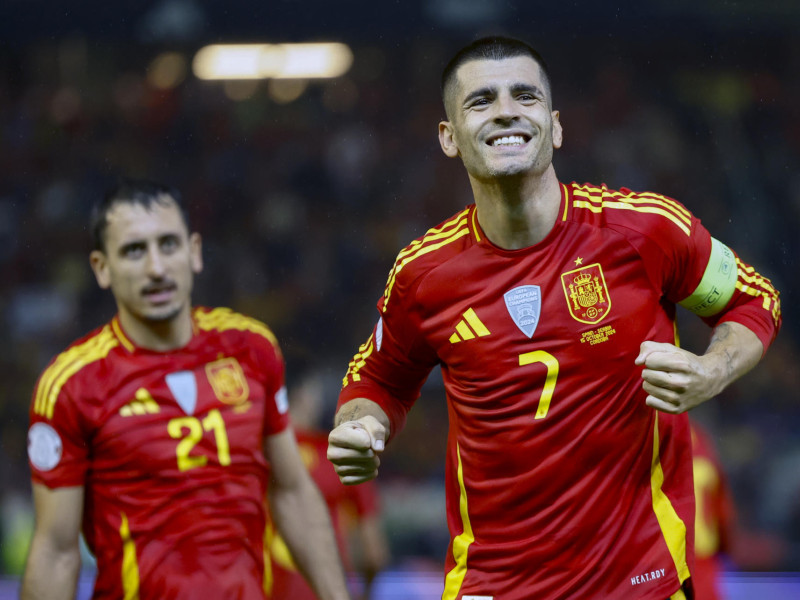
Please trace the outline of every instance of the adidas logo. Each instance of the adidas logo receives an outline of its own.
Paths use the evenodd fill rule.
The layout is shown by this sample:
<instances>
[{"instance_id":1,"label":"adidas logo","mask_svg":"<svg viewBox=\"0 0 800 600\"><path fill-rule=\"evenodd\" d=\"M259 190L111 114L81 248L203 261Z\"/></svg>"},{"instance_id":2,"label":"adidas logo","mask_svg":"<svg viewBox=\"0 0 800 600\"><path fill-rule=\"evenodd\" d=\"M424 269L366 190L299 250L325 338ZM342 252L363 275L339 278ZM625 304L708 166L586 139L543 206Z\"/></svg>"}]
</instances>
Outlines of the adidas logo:
<instances>
[{"instance_id":1,"label":"adidas logo","mask_svg":"<svg viewBox=\"0 0 800 600\"><path fill-rule=\"evenodd\" d=\"M456 343L467 340L490 335L490 331L486 327L481 321L473 309L470 308L463 314L463 318L457 324L454 332L448 340L452 343Z\"/></svg>"},{"instance_id":2,"label":"adidas logo","mask_svg":"<svg viewBox=\"0 0 800 600\"><path fill-rule=\"evenodd\" d=\"M160 412L160 407L145 388L139 388L135 395L136 399L125 405L119 410L119 414L124 417L136 415L155 414Z\"/></svg>"}]
</instances>

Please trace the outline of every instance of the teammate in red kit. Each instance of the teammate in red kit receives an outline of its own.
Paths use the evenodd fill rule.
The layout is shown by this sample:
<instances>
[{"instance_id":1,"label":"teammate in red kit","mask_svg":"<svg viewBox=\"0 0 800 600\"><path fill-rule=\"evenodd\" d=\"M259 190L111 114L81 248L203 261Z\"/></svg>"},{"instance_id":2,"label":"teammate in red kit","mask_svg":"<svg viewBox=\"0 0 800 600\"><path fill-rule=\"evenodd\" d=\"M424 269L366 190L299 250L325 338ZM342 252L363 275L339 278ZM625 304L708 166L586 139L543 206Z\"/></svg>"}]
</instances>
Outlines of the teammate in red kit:
<instances>
[{"instance_id":1,"label":"teammate in red kit","mask_svg":"<svg viewBox=\"0 0 800 600\"><path fill-rule=\"evenodd\" d=\"M735 513L733 498L713 441L708 432L696 420L691 420L691 430L693 453L693 466L696 504L695 537L696 567L693 577L696 598L706 600L724 600L720 583L723 567L722 556L731 550Z\"/></svg>"},{"instance_id":2,"label":"teammate in red kit","mask_svg":"<svg viewBox=\"0 0 800 600\"><path fill-rule=\"evenodd\" d=\"M354 597L364 600L370 599L374 578L389 562L389 547L380 522L378 491L374 481L357 486L346 486L341 483L330 462L326 460L327 442L327 426L330 421L330 414L325 415L324 396L324 379L320 372L306 371L294 384L289 386L290 413L302 458L327 505L345 567L349 571L358 573L360 577L353 593ZM314 600L316 596L298 571L290 552L279 534L271 537L270 552L273 579L272 596L279 599ZM361 555L351 557L349 551L351 538L358 546ZM320 428L325 417L325 430Z\"/></svg>"},{"instance_id":3,"label":"teammate in red kit","mask_svg":"<svg viewBox=\"0 0 800 600\"><path fill-rule=\"evenodd\" d=\"M43 370L32 397L28 443L36 517L36 524L22 586L22 598L73 598L80 566L79 531L98 561L93 599L264 598L264 538L267 494L276 523L320 598L349 598L326 507L303 465L288 418L283 360L275 337L264 324L224 308L193 308L190 299L194 275L202 269L200 236L190 231L177 191L151 182L127 181L110 193L96 209L92 228L96 245L89 258L100 287L112 291L119 311L112 321L72 344Z\"/></svg>"},{"instance_id":4,"label":"teammate in red kit","mask_svg":"<svg viewBox=\"0 0 800 600\"><path fill-rule=\"evenodd\" d=\"M451 541L446 558L443 600L609 599L654 600L692 597L694 509L689 422L684 412L714 396L757 363L781 324L778 296L772 285L709 233L679 202L659 194L559 182L552 163L553 151L562 145L562 125L552 104L549 75L540 55L526 44L509 38L486 38L459 51L443 72L442 90L447 119L439 124L439 140L445 155L463 160L476 202L401 250L378 304L379 317L372 334L349 365L327 454L344 482L355 484L375 478L384 444L396 436L431 369L442 367L450 421L446 476L447 512ZM692 310L714 328L709 349L700 357L675 346L676 304Z\"/></svg>"}]
</instances>

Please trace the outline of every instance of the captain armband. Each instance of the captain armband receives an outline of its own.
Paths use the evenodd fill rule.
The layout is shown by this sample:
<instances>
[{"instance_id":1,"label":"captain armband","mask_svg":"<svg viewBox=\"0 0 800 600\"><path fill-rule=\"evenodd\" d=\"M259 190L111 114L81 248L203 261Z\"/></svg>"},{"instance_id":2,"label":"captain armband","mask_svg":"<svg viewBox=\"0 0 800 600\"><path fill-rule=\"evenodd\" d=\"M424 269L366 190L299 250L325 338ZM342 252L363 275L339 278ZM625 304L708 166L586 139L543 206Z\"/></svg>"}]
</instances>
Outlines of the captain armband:
<instances>
[{"instance_id":1,"label":"captain armband","mask_svg":"<svg viewBox=\"0 0 800 600\"><path fill-rule=\"evenodd\" d=\"M735 292L738 275L736 261L734 254L728 247L716 239L711 237L711 252L708 263L700 283L690 296L679 302L680 305L701 317L707 317L712 316L722 311Z\"/></svg>"}]
</instances>

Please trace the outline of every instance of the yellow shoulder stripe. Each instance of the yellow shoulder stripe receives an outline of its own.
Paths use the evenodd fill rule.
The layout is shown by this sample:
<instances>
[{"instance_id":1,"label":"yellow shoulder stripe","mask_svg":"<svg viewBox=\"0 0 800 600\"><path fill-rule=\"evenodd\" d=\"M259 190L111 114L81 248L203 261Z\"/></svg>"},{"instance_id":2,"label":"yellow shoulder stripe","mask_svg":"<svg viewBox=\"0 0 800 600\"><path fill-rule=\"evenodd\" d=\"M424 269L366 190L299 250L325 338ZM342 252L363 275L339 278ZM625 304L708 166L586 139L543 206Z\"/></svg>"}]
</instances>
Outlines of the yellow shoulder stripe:
<instances>
[{"instance_id":1,"label":"yellow shoulder stripe","mask_svg":"<svg viewBox=\"0 0 800 600\"><path fill-rule=\"evenodd\" d=\"M384 293L384 303L383 310L385 311L398 274L409 263L419 257L436 250L470 233L467 221L468 208L460 213L440 227L429 230L421 239L414 242L400 252L390 273Z\"/></svg>"},{"instance_id":2,"label":"yellow shoulder stripe","mask_svg":"<svg viewBox=\"0 0 800 600\"><path fill-rule=\"evenodd\" d=\"M34 403L34 412L47 418L52 418L58 397L63 387L72 376L86 366L107 356L110 351L120 344L107 324L100 332L83 343L73 347L60 354L50 366L43 373L36 391Z\"/></svg>"},{"instance_id":3,"label":"yellow shoulder stripe","mask_svg":"<svg viewBox=\"0 0 800 600\"><path fill-rule=\"evenodd\" d=\"M220 307L207 312L199 309L194 311L194 317L198 327L202 330L207 331L215 330L220 331L232 330L249 331L260 335L268 340L277 350L279 347L277 339L271 330L263 323L253 318L245 316L228 308Z\"/></svg>"},{"instance_id":4,"label":"yellow shoulder stripe","mask_svg":"<svg viewBox=\"0 0 800 600\"><path fill-rule=\"evenodd\" d=\"M691 217L689 213L675 201L661 195L648 192L644 193L627 195L617 192L584 186L573 190L574 201L572 205L576 208L584 208L596 213L600 213L605 209L629 210L642 213L657 214L669 220L688 236L690 235Z\"/></svg>"}]
</instances>

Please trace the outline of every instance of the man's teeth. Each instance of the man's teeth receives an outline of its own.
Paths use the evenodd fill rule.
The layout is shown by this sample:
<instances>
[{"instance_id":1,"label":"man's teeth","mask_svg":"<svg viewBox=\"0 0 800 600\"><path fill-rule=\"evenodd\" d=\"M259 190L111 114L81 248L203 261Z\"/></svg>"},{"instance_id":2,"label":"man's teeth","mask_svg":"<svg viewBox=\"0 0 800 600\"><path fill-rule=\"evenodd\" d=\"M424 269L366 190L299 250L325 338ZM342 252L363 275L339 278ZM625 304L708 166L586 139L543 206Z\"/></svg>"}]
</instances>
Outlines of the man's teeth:
<instances>
[{"instance_id":1,"label":"man's teeth","mask_svg":"<svg viewBox=\"0 0 800 600\"><path fill-rule=\"evenodd\" d=\"M520 136L506 136L493 140L492 146L507 145L521 145L525 143L524 137Z\"/></svg>"}]
</instances>

